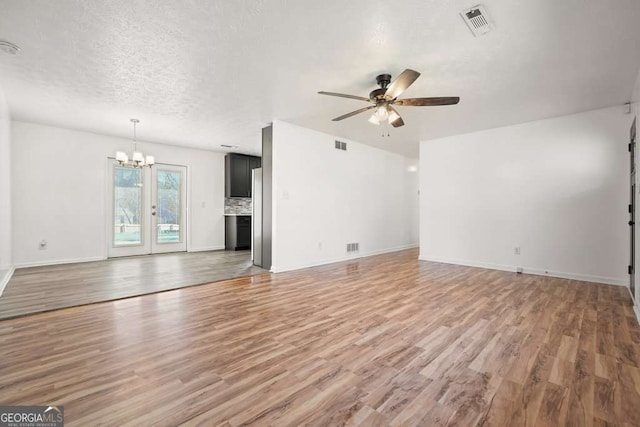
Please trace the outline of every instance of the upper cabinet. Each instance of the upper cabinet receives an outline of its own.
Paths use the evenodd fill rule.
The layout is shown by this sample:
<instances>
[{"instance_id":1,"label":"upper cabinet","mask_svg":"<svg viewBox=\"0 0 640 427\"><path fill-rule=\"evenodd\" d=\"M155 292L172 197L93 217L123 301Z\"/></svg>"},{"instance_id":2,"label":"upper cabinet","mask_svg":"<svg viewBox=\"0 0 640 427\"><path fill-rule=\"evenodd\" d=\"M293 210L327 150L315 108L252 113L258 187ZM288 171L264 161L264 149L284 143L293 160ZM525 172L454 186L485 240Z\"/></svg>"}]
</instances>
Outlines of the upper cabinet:
<instances>
[{"instance_id":1,"label":"upper cabinet","mask_svg":"<svg viewBox=\"0 0 640 427\"><path fill-rule=\"evenodd\" d=\"M252 170L261 167L261 158L259 157L236 154L232 154L225 155L225 197L251 197L252 185Z\"/></svg>"}]
</instances>

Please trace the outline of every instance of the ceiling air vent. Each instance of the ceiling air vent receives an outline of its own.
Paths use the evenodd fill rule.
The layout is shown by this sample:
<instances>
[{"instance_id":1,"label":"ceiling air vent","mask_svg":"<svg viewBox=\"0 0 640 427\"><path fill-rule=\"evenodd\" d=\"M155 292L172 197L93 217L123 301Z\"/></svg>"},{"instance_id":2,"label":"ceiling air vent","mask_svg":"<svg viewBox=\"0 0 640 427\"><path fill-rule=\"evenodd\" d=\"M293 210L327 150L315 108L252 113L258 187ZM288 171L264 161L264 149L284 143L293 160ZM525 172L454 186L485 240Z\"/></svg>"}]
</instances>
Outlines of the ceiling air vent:
<instances>
[{"instance_id":1,"label":"ceiling air vent","mask_svg":"<svg viewBox=\"0 0 640 427\"><path fill-rule=\"evenodd\" d=\"M483 5L478 5L464 11L460 14L473 34L477 37L485 34L489 32L492 28L491 20L488 15L486 10Z\"/></svg>"}]
</instances>

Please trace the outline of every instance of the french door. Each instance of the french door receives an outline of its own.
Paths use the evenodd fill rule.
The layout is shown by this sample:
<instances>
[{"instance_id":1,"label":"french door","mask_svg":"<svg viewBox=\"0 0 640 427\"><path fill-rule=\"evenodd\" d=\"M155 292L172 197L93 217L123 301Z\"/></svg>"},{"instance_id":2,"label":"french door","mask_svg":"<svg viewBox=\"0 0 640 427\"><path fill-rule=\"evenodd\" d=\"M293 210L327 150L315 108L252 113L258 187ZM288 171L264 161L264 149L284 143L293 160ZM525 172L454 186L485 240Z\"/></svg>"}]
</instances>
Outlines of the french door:
<instances>
[{"instance_id":1,"label":"french door","mask_svg":"<svg viewBox=\"0 0 640 427\"><path fill-rule=\"evenodd\" d=\"M186 216L186 167L158 163L150 168L134 168L120 165L114 160L109 159L109 167L108 215L107 222L108 244L108 257L114 257L185 251L187 250Z\"/></svg>"}]
</instances>

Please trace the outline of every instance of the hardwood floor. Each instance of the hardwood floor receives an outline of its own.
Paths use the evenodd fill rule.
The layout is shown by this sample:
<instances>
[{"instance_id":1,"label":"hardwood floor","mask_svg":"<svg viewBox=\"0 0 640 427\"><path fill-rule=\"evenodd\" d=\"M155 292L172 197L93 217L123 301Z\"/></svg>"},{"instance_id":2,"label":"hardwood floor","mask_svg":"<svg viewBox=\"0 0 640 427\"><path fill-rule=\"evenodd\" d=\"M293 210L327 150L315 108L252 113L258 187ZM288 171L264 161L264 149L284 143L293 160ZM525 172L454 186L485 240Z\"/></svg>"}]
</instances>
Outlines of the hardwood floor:
<instances>
[{"instance_id":1,"label":"hardwood floor","mask_svg":"<svg viewBox=\"0 0 640 427\"><path fill-rule=\"evenodd\" d=\"M67 426L110 425L294 425L486 425L543 426L640 425L640 329L633 314L627 288L417 261L417 251L411 250L276 275L264 274L157 294L0 321L0 401L4 404L64 404Z\"/></svg>"},{"instance_id":2,"label":"hardwood floor","mask_svg":"<svg viewBox=\"0 0 640 427\"><path fill-rule=\"evenodd\" d=\"M0 319L8 318L57 309L141 295L261 273L265 270L252 265L250 251L209 251L205 252L163 254L109 259L104 261L25 268L17 269L0 297Z\"/></svg>"}]
</instances>

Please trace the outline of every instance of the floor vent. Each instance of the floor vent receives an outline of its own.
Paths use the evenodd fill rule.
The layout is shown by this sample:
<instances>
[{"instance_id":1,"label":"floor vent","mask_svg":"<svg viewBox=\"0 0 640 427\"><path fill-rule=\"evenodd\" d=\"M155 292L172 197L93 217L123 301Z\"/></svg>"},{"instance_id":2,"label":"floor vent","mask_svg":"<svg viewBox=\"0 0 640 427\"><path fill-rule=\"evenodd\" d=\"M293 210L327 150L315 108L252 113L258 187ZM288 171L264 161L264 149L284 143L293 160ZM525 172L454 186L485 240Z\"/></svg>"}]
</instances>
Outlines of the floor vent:
<instances>
[{"instance_id":1,"label":"floor vent","mask_svg":"<svg viewBox=\"0 0 640 427\"><path fill-rule=\"evenodd\" d=\"M474 35L476 37L483 35L491 31L492 27L491 20L488 15L483 5L478 5L470 9L461 12L462 17L471 31Z\"/></svg>"},{"instance_id":2,"label":"floor vent","mask_svg":"<svg viewBox=\"0 0 640 427\"><path fill-rule=\"evenodd\" d=\"M342 142L342 141L335 140L335 149L346 151L347 150L347 146L346 142Z\"/></svg>"}]
</instances>

